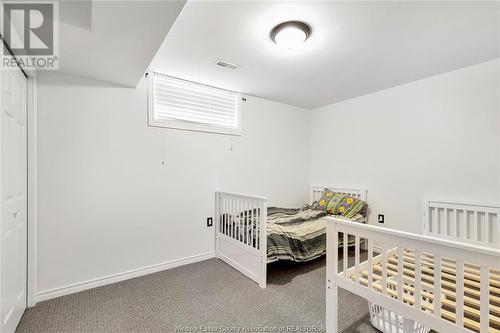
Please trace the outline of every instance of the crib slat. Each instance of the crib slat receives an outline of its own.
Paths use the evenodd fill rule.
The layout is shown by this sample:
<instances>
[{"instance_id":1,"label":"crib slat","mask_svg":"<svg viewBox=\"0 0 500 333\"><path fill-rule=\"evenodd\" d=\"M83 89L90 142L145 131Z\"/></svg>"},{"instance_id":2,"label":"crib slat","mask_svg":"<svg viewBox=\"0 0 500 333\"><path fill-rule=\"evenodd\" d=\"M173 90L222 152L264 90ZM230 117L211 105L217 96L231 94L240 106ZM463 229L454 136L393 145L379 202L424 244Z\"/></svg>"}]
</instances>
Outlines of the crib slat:
<instances>
[{"instance_id":1,"label":"crib slat","mask_svg":"<svg viewBox=\"0 0 500 333\"><path fill-rule=\"evenodd\" d=\"M224 197L223 197L219 194L217 194L217 202L215 216L215 220L219 222L219 232L222 234L224 234Z\"/></svg>"},{"instance_id":2,"label":"crib slat","mask_svg":"<svg viewBox=\"0 0 500 333\"><path fill-rule=\"evenodd\" d=\"M419 310L421 309L421 259L421 255L420 251L415 251L415 308Z\"/></svg>"},{"instance_id":3,"label":"crib slat","mask_svg":"<svg viewBox=\"0 0 500 333\"><path fill-rule=\"evenodd\" d=\"M244 235L245 231L245 225L246 219L245 212L246 214L245 205L245 200L240 200L240 213L239 213L241 217L240 220L240 233L239 231L240 242L244 243L245 239Z\"/></svg>"},{"instance_id":4,"label":"crib slat","mask_svg":"<svg viewBox=\"0 0 500 333\"><path fill-rule=\"evenodd\" d=\"M233 199L233 203L234 203L233 207L234 207L233 213L234 219L234 233L233 237L236 241L238 239L238 235L239 229L238 225L240 221L240 220L238 217L239 205L239 201L235 199Z\"/></svg>"},{"instance_id":5,"label":"crib slat","mask_svg":"<svg viewBox=\"0 0 500 333\"><path fill-rule=\"evenodd\" d=\"M258 216L259 208L259 204L257 203L253 203L252 220L252 247L258 249L259 242L258 235L258 229L260 221L259 220L259 214Z\"/></svg>"},{"instance_id":6,"label":"crib slat","mask_svg":"<svg viewBox=\"0 0 500 333\"><path fill-rule=\"evenodd\" d=\"M253 236L255 244L254 243L254 248L258 248L259 241L258 236L258 230L260 222L259 219L259 204L254 204L255 211L254 214L254 219Z\"/></svg>"},{"instance_id":7,"label":"crib slat","mask_svg":"<svg viewBox=\"0 0 500 333\"><path fill-rule=\"evenodd\" d=\"M262 219L261 223L264 223L264 219L268 220L267 219L267 207L263 202L262 205L262 214L261 212ZM263 237L267 237L267 229L265 228L260 228L262 229L261 232L262 232L261 235Z\"/></svg>"},{"instance_id":8,"label":"crib slat","mask_svg":"<svg viewBox=\"0 0 500 333\"><path fill-rule=\"evenodd\" d=\"M474 211L473 218L471 222L472 223L471 228L471 240L476 241L480 240L479 239L478 234L478 225L479 221L478 216L478 211Z\"/></svg>"},{"instance_id":9,"label":"crib slat","mask_svg":"<svg viewBox=\"0 0 500 333\"><path fill-rule=\"evenodd\" d=\"M226 236L230 236L230 231L231 224L230 219L232 218L231 215L231 209L230 202L229 198L225 198L224 209L224 211L226 215Z\"/></svg>"},{"instance_id":10,"label":"crib slat","mask_svg":"<svg viewBox=\"0 0 500 333\"><path fill-rule=\"evenodd\" d=\"M224 234L225 234L225 212L224 201L224 197L220 195L218 195L219 199L219 204L220 202L219 209L219 213L218 218L220 219L221 229L221 233Z\"/></svg>"},{"instance_id":11,"label":"crib slat","mask_svg":"<svg viewBox=\"0 0 500 333\"><path fill-rule=\"evenodd\" d=\"M230 202L230 198L226 197L225 200L225 204L226 222L226 235L230 237L230 229L231 231L230 224L230 220L232 219L231 212Z\"/></svg>"},{"instance_id":12,"label":"crib slat","mask_svg":"<svg viewBox=\"0 0 500 333\"><path fill-rule=\"evenodd\" d=\"M224 205L225 223L225 235L228 236L229 234L229 220L230 216L229 205L229 200L226 196L224 199Z\"/></svg>"},{"instance_id":13,"label":"crib slat","mask_svg":"<svg viewBox=\"0 0 500 333\"><path fill-rule=\"evenodd\" d=\"M465 210L463 210L463 219L460 220L461 236L462 239L467 239L467 228L468 212Z\"/></svg>"},{"instance_id":14,"label":"crib slat","mask_svg":"<svg viewBox=\"0 0 500 333\"><path fill-rule=\"evenodd\" d=\"M372 289L373 273L373 240L369 239L368 240L368 284L368 288Z\"/></svg>"},{"instance_id":15,"label":"crib slat","mask_svg":"<svg viewBox=\"0 0 500 333\"><path fill-rule=\"evenodd\" d=\"M224 200L224 204L225 222L225 235L229 237L230 220L231 219L229 205L229 198L225 197Z\"/></svg>"},{"instance_id":16,"label":"crib slat","mask_svg":"<svg viewBox=\"0 0 500 333\"><path fill-rule=\"evenodd\" d=\"M238 224L236 231L236 240L240 241L241 243L241 233L242 235L241 229L243 217L242 214L242 204L241 200L237 200L236 203L236 212Z\"/></svg>"},{"instance_id":17,"label":"crib slat","mask_svg":"<svg viewBox=\"0 0 500 333\"><path fill-rule=\"evenodd\" d=\"M459 327L463 327L463 319L464 315L463 311L464 299L464 262L458 259L456 262L456 323Z\"/></svg>"},{"instance_id":18,"label":"crib slat","mask_svg":"<svg viewBox=\"0 0 500 333\"><path fill-rule=\"evenodd\" d=\"M447 209L450 213L450 223L449 225L450 231L449 235L453 237L456 237L457 235L457 227L455 222L454 219L455 214L454 213L455 210L453 209Z\"/></svg>"},{"instance_id":19,"label":"crib slat","mask_svg":"<svg viewBox=\"0 0 500 333\"><path fill-rule=\"evenodd\" d=\"M242 203L242 216L243 214L242 223L242 231L241 233L242 241L245 245L246 243L248 238L246 232L247 234L248 228L248 204L247 200L244 200Z\"/></svg>"},{"instance_id":20,"label":"crib slat","mask_svg":"<svg viewBox=\"0 0 500 333\"><path fill-rule=\"evenodd\" d=\"M238 213L237 213L239 217L238 222L238 239L241 243L243 240L243 233L244 213L244 201L240 199L238 201Z\"/></svg>"},{"instance_id":21,"label":"crib slat","mask_svg":"<svg viewBox=\"0 0 500 333\"><path fill-rule=\"evenodd\" d=\"M231 224L234 219L232 209L232 200L229 196L227 199L227 233L229 237L231 237L231 233L233 229Z\"/></svg>"},{"instance_id":22,"label":"crib slat","mask_svg":"<svg viewBox=\"0 0 500 333\"><path fill-rule=\"evenodd\" d=\"M432 211L432 218L431 216L432 224L432 232L437 234L439 233L438 216L438 209L436 206Z\"/></svg>"},{"instance_id":23,"label":"crib slat","mask_svg":"<svg viewBox=\"0 0 500 333\"><path fill-rule=\"evenodd\" d=\"M258 221L258 204L255 204L254 202L253 209L254 209L252 213L253 215L252 224L253 222L252 231L252 240L254 243L253 247L256 248L257 248L257 227L259 222Z\"/></svg>"},{"instance_id":24,"label":"crib slat","mask_svg":"<svg viewBox=\"0 0 500 333\"><path fill-rule=\"evenodd\" d=\"M237 212L238 210L238 202L237 200L233 198L232 200L233 202L233 211L232 215L233 219L232 227L233 231L233 239L237 239L237 226L239 221L238 220Z\"/></svg>"},{"instance_id":25,"label":"crib slat","mask_svg":"<svg viewBox=\"0 0 500 333\"><path fill-rule=\"evenodd\" d=\"M343 234L343 245L342 243L343 249L343 274L345 278L347 278L348 262L348 235L345 231Z\"/></svg>"},{"instance_id":26,"label":"crib slat","mask_svg":"<svg viewBox=\"0 0 500 333\"><path fill-rule=\"evenodd\" d=\"M493 215L491 225L492 227L491 242L498 245L499 241L500 242L499 238L500 228L499 223L500 225L500 214L496 213L494 214Z\"/></svg>"},{"instance_id":27,"label":"crib slat","mask_svg":"<svg viewBox=\"0 0 500 333\"><path fill-rule=\"evenodd\" d=\"M480 271L480 333L487 333L489 329L489 271L488 267L481 266Z\"/></svg>"},{"instance_id":28,"label":"crib slat","mask_svg":"<svg viewBox=\"0 0 500 333\"><path fill-rule=\"evenodd\" d=\"M232 198L230 196L228 199L228 210L229 228L229 237L234 238L234 228L233 224L234 222L234 211L233 206L234 202Z\"/></svg>"},{"instance_id":29,"label":"crib slat","mask_svg":"<svg viewBox=\"0 0 500 333\"><path fill-rule=\"evenodd\" d=\"M437 213L437 217L439 225L439 234L446 235L446 231L447 232L444 219L443 219L439 209L440 208L436 208ZM445 209L442 210L445 211Z\"/></svg>"},{"instance_id":30,"label":"crib slat","mask_svg":"<svg viewBox=\"0 0 500 333\"><path fill-rule=\"evenodd\" d=\"M383 295L387 295L387 259L388 261L387 254L387 249L386 244L383 244L382 248L383 252L382 257L382 291Z\"/></svg>"},{"instance_id":31,"label":"crib slat","mask_svg":"<svg viewBox=\"0 0 500 333\"><path fill-rule=\"evenodd\" d=\"M254 209L255 205L252 201L250 204L249 210L250 208L250 214L249 233L249 245L252 247L254 247L253 238L254 230Z\"/></svg>"},{"instance_id":32,"label":"crib slat","mask_svg":"<svg viewBox=\"0 0 500 333\"><path fill-rule=\"evenodd\" d=\"M434 258L434 316L438 318L441 318L441 256L439 255L435 255Z\"/></svg>"},{"instance_id":33,"label":"crib slat","mask_svg":"<svg viewBox=\"0 0 500 333\"><path fill-rule=\"evenodd\" d=\"M241 242L242 228L242 222L243 218L242 211L242 202L241 200L237 200L236 203L236 214L238 217L237 222L238 220L238 226L236 231L237 231L236 235L236 239Z\"/></svg>"},{"instance_id":34,"label":"crib slat","mask_svg":"<svg viewBox=\"0 0 500 333\"><path fill-rule=\"evenodd\" d=\"M237 216L238 202L233 197L232 202L232 211L233 221L232 225L233 233L232 239L237 239L237 224L238 220Z\"/></svg>"},{"instance_id":35,"label":"crib slat","mask_svg":"<svg viewBox=\"0 0 500 333\"><path fill-rule=\"evenodd\" d=\"M250 230L250 214L249 207L250 209L250 204L247 199L246 201L245 199L245 222L244 226L245 234L244 232L243 243L244 241L246 245L250 245L248 238L248 233Z\"/></svg>"},{"instance_id":36,"label":"crib slat","mask_svg":"<svg viewBox=\"0 0 500 333\"><path fill-rule=\"evenodd\" d=\"M245 200L244 205L244 214L243 231L243 240L244 244L248 245L248 240L249 222L249 204L248 200Z\"/></svg>"},{"instance_id":37,"label":"crib slat","mask_svg":"<svg viewBox=\"0 0 500 333\"><path fill-rule=\"evenodd\" d=\"M244 232L243 231L245 215L244 206L244 201L242 200L238 200L239 204L238 215L240 216L239 221L239 230L238 235L240 243L241 242L243 242L243 236Z\"/></svg>"},{"instance_id":38,"label":"crib slat","mask_svg":"<svg viewBox=\"0 0 500 333\"><path fill-rule=\"evenodd\" d=\"M398 252L397 256L398 264L397 273L398 271L397 280L397 298L399 302L403 302L403 273L404 275L403 268L403 258L404 260L403 253L404 249L402 247L398 247Z\"/></svg>"},{"instance_id":39,"label":"crib slat","mask_svg":"<svg viewBox=\"0 0 500 333\"><path fill-rule=\"evenodd\" d=\"M256 233L257 231L257 236L256 245L257 249L260 249L260 239L262 235L261 233L262 233L261 227L263 219L262 215L263 213L263 208L262 204L259 204L258 207L258 215L257 226Z\"/></svg>"},{"instance_id":40,"label":"crib slat","mask_svg":"<svg viewBox=\"0 0 500 333\"><path fill-rule=\"evenodd\" d=\"M257 227L259 222L258 221L258 204L255 204L254 202L254 210L252 214L253 214L253 218L252 235L252 239L254 243L254 248L258 248L257 244Z\"/></svg>"},{"instance_id":41,"label":"crib slat","mask_svg":"<svg viewBox=\"0 0 500 333\"><path fill-rule=\"evenodd\" d=\"M220 219L221 229L221 233L225 235L226 227L226 213L224 203L225 198L223 196L219 195L219 204L220 202L218 213L218 218Z\"/></svg>"},{"instance_id":42,"label":"crib slat","mask_svg":"<svg viewBox=\"0 0 500 333\"><path fill-rule=\"evenodd\" d=\"M254 217L255 222L255 226L253 231L255 235L254 234L255 242L255 247L258 248L259 242L259 232L261 220L260 219L260 204L256 203L255 206L255 219Z\"/></svg>"},{"instance_id":43,"label":"crib slat","mask_svg":"<svg viewBox=\"0 0 500 333\"><path fill-rule=\"evenodd\" d=\"M454 217L457 229L457 237L463 239L465 233L459 217L459 212L457 208L455 211Z\"/></svg>"},{"instance_id":44,"label":"crib slat","mask_svg":"<svg viewBox=\"0 0 500 333\"><path fill-rule=\"evenodd\" d=\"M236 202L234 198L231 198L231 212L232 222L231 221L232 238L234 239L236 235L236 226L235 228L236 222Z\"/></svg>"},{"instance_id":45,"label":"crib slat","mask_svg":"<svg viewBox=\"0 0 500 333\"><path fill-rule=\"evenodd\" d=\"M356 283L359 283L359 274L360 256L360 238L357 234L355 237L355 279Z\"/></svg>"},{"instance_id":46,"label":"crib slat","mask_svg":"<svg viewBox=\"0 0 500 333\"><path fill-rule=\"evenodd\" d=\"M250 213L249 232L249 245L252 247L254 247L253 243L254 227L254 210L255 204L252 202L250 202L250 208L249 206Z\"/></svg>"},{"instance_id":47,"label":"crib slat","mask_svg":"<svg viewBox=\"0 0 500 333\"><path fill-rule=\"evenodd\" d=\"M450 235L450 227L448 224L448 210L449 209L445 208L443 210L443 215L442 222L443 228L444 228L442 233L445 235Z\"/></svg>"},{"instance_id":48,"label":"crib slat","mask_svg":"<svg viewBox=\"0 0 500 333\"><path fill-rule=\"evenodd\" d=\"M433 233L434 229L433 224L434 226L433 210L434 210L430 204L427 208L427 210L424 214L424 216L427 215L427 231L429 234Z\"/></svg>"},{"instance_id":49,"label":"crib slat","mask_svg":"<svg viewBox=\"0 0 500 333\"><path fill-rule=\"evenodd\" d=\"M244 205L244 217L245 215L244 224L244 235L243 240L246 245L249 245L249 234L248 236L250 219L249 213L250 215L249 208L249 204L248 200L245 200Z\"/></svg>"},{"instance_id":50,"label":"crib slat","mask_svg":"<svg viewBox=\"0 0 500 333\"><path fill-rule=\"evenodd\" d=\"M490 218L490 214L487 212L485 212L484 219L484 223L482 224L481 231L481 242L485 245L487 245L489 242L489 228L490 222L489 224Z\"/></svg>"},{"instance_id":51,"label":"crib slat","mask_svg":"<svg viewBox=\"0 0 500 333\"><path fill-rule=\"evenodd\" d=\"M454 236L458 238L460 232L458 224L458 212L455 208L454 210L453 208L451 218L451 223L453 224L454 228Z\"/></svg>"},{"instance_id":52,"label":"crib slat","mask_svg":"<svg viewBox=\"0 0 500 333\"><path fill-rule=\"evenodd\" d=\"M225 205L226 223L226 235L229 236L230 236L231 225L230 225L232 218L232 214L230 205L231 201L230 198L226 197L225 200Z\"/></svg>"}]
</instances>

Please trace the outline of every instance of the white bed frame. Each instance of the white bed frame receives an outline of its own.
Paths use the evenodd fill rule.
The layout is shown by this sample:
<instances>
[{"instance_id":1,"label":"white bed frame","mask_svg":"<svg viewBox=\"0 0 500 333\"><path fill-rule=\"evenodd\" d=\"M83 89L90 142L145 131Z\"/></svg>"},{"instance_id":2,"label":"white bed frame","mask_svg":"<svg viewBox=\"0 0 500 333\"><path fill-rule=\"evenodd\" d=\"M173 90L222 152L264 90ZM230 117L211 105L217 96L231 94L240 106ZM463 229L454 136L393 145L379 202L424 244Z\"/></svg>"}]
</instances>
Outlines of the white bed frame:
<instances>
[{"instance_id":1,"label":"white bed frame","mask_svg":"<svg viewBox=\"0 0 500 333\"><path fill-rule=\"evenodd\" d=\"M473 332L464 326L464 298L468 300L464 287L464 274L469 274L470 264L479 267L476 273L480 275L479 288L475 291L479 297L480 324L476 327L481 333L498 332L489 326L489 282L491 270L500 270L500 249L498 249L498 227L500 215L499 207L490 205L473 205L446 201L426 200L424 206L424 221L423 226L424 236L365 224L359 224L327 216L327 272L326 295L326 333L338 333L338 287L343 288L406 318L412 319L441 332ZM455 261L456 282L453 294L456 314L453 322L443 319L441 303L451 291L442 289L441 268L448 264L450 259ZM404 303L403 284L403 266L402 258L403 250L414 250L414 282L411 286L414 299L413 304ZM346 237L351 235L355 237L355 252L354 265L350 268L347 260L343 261L343 268L339 270L338 236ZM422 286L422 271L421 260L428 260L429 256L433 258L434 268L433 286ZM388 278L387 256L397 252L397 276ZM372 265L379 261L382 267L380 284L381 292L372 288L375 277ZM431 292L433 301L432 312L421 310L421 294ZM359 243L361 238L366 238L368 243L367 261L360 263L360 247ZM388 280L397 286L397 298L389 297ZM382 245L382 253L374 256L373 249L374 242ZM367 272L367 285L360 282L361 271ZM343 257L347 258L346 250ZM495 229L495 236L491 233Z\"/></svg>"},{"instance_id":2,"label":"white bed frame","mask_svg":"<svg viewBox=\"0 0 500 333\"><path fill-rule=\"evenodd\" d=\"M229 192L216 191L215 196L215 201L216 257L227 263L254 281L258 283L261 288L266 288L267 266L267 198L262 196L251 195ZM326 186L315 186L310 186L309 197L309 205L319 199L325 188L352 196L367 201L367 191L358 189L341 188ZM245 230L243 235L241 232L236 232L236 228L232 228L229 219L243 212L249 212L250 219L253 223L250 228L244 228L240 224L238 230ZM258 241L253 243L254 235ZM264 231L264 237L261 237L261 231Z\"/></svg>"},{"instance_id":3,"label":"white bed frame","mask_svg":"<svg viewBox=\"0 0 500 333\"><path fill-rule=\"evenodd\" d=\"M485 204L470 204L452 201L428 199L424 201L422 232L425 235L433 236L490 247L500 248L500 206Z\"/></svg>"}]
</instances>

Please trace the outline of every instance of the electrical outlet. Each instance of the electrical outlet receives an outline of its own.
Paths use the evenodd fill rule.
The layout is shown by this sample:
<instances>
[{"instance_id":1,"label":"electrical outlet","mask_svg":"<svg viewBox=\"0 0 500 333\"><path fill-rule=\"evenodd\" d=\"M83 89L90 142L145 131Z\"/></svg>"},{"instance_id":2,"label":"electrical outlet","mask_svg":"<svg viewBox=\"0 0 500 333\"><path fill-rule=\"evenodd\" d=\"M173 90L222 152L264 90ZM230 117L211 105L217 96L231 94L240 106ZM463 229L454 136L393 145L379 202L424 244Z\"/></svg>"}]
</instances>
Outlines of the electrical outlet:
<instances>
[{"instance_id":1,"label":"electrical outlet","mask_svg":"<svg viewBox=\"0 0 500 333\"><path fill-rule=\"evenodd\" d=\"M384 223L384 215L382 214L378 214L378 223Z\"/></svg>"},{"instance_id":2,"label":"electrical outlet","mask_svg":"<svg viewBox=\"0 0 500 333\"><path fill-rule=\"evenodd\" d=\"M208 217L207 220L207 227L212 227L213 225L213 219L212 217Z\"/></svg>"}]
</instances>

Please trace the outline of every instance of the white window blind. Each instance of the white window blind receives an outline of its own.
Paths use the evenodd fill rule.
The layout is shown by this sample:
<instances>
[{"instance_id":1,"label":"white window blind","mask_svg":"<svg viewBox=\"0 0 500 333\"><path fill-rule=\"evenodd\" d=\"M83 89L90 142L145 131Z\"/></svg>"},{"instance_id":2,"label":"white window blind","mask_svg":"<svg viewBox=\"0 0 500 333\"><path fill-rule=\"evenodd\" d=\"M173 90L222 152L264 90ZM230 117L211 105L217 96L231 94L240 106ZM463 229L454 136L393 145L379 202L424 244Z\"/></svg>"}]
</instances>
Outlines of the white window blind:
<instances>
[{"instance_id":1,"label":"white window blind","mask_svg":"<svg viewBox=\"0 0 500 333\"><path fill-rule=\"evenodd\" d=\"M149 125L154 126L219 133L241 135L241 94L171 77L157 73L150 72L148 76L149 84Z\"/></svg>"}]
</instances>

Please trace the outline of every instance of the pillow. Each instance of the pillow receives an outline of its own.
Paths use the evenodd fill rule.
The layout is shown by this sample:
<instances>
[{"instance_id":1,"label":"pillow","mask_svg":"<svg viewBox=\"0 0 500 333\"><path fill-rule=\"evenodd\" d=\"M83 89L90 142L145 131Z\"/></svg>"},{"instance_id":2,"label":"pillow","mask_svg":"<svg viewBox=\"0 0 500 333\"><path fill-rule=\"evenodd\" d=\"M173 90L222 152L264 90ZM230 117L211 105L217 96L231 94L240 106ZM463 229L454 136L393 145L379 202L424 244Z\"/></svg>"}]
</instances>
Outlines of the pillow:
<instances>
[{"instance_id":1,"label":"pillow","mask_svg":"<svg viewBox=\"0 0 500 333\"><path fill-rule=\"evenodd\" d=\"M366 212L367 203L359 199L350 196L345 194L334 192L326 188L316 205L316 209L323 210L330 214L337 215L341 215L347 218L351 219L358 214L362 214Z\"/></svg>"},{"instance_id":2,"label":"pillow","mask_svg":"<svg viewBox=\"0 0 500 333\"><path fill-rule=\"evenodd\" d=\"M330 190L325 188L325 189L318 201L317 200L314 204L313 202L313 209L327 211L327 206L330 200L333 198L334 192Z\"/></svg>"}]
</instances>

